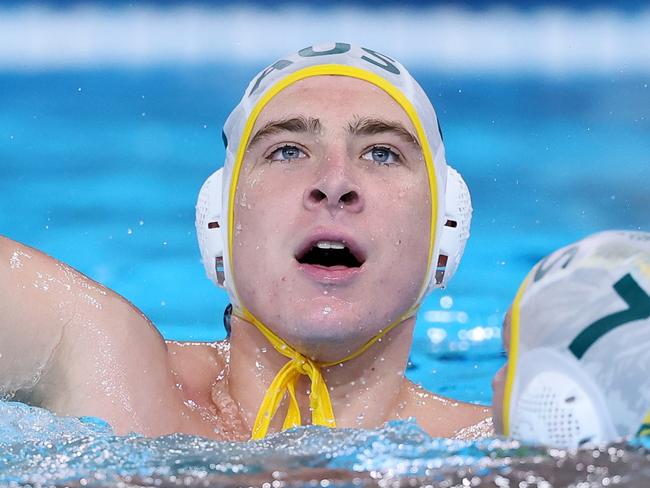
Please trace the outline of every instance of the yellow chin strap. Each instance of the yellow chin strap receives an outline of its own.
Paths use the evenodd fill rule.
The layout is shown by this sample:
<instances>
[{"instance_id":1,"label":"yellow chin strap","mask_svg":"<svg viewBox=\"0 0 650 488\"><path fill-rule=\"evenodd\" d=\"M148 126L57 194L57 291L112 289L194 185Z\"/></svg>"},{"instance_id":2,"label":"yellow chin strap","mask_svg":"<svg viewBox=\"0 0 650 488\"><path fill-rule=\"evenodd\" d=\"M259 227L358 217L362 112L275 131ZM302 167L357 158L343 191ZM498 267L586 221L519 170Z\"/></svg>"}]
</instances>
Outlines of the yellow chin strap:
<instances>
[{"instance_id":1,"label":"yellow chin strap","mask_svg":"<svg viewBox=\"0 0 650 488\"><path fill-rule=\"evenodd\" d=\"M340 360L327 363L318 363L306 357L287 344L243 307L236 314L257 328L278 352L290 359L279 371L269 387L260 406L252 432L251 439L256 440L266 436L271 422L285 395L289 393L289 405L283 426L283 430L301 425L301 416L295 390L297 382L301 375L307 375L311 381L310 394L310 407L312 414L312 424L332 427L336 426L335 418L328 389L321 372L321 367L329 367L356 358L401 322L415 314L417 308L416 303L409 311L370 340L356 352ZM430 270L433 256L437 219L437 208L438 196L435 170L433 158L427 137L416 110L408 98L397 88L381 76L365 70L347 65L326 64L311 66L289 74L267 90L251 111L243 131L233 168L232 177L230 184L228 206L228 242L229 262L233 263L234 214L237 182L247 146L257 118L264 107L272 98L285 88L299 80L315 76L330 75L348 76L366 81L382 89L402 107L415 127L422 150L428 174L431 193L431 222L429 236L430 244L426 269ZM423 285L420 297L428 285L428 279Z\"/></svg>"},{"instance_id":2,"label":"yellow chin strap","mask_svg":"<svg viewBox=\"0 0 650 488\"><path fill-rule=\"evenodd\" d=\"M258 440L264 438L267 434L270 424L287 392L289 396L289 403L282 430L302 425L301 415L298 401L296 395L296 384L302 374L309 377L311 383L309 397L312 424L335 428L336 423L329 392L321 371L322 367L330 367L354 359L362 354L400 323L416 313L416 305L401 318L397 320L371 339L355 352L339 360L328 362L316 362L306 357L289 345L245 309L241 318L253 325L260 331L279 353L290 359L279 371L268 388L258 411L252 431L251 440Z\"/></svg>"}]
</instances>

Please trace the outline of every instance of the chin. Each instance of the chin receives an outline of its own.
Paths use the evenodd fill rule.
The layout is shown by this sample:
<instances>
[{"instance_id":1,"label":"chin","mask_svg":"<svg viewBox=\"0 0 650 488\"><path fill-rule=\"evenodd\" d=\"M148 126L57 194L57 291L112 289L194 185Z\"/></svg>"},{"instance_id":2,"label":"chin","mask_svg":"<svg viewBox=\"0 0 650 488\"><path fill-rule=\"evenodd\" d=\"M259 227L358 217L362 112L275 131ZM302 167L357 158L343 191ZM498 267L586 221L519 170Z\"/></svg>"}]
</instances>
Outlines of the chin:
<instances>
[{"instance_id":1,"label":"chin","mask_svg":"<svg viewBox=\"0 0 650 488\"><path fill-rule=\"evenodd\" d=\"M360 346L371 338L366 336L371 332L359 322L358 314L353 314L346 310L337 310L333 305L324 305L302 310L293 309L291 315L273 330L298 351L308 356L321 360L332 360L339 359L353 352L356 344Z\"/></svg>"},{"instance_id":2,"label":"chin","mask_svg":"<svg viewBox=\"0 0 650 488\"><path fill-rule=\"evenodd\" d=\"M379 333L389 323L384 319L379 318L375 310L360 310L356 313L349 313L345 311L333 311L325 315L309 311L303 315L301 320L294 317L292 326L284 329L287 333L282 337L300 352L319 361L333 361L342 359L357 351L367 342Z\"/></svg>"}]
</instances>

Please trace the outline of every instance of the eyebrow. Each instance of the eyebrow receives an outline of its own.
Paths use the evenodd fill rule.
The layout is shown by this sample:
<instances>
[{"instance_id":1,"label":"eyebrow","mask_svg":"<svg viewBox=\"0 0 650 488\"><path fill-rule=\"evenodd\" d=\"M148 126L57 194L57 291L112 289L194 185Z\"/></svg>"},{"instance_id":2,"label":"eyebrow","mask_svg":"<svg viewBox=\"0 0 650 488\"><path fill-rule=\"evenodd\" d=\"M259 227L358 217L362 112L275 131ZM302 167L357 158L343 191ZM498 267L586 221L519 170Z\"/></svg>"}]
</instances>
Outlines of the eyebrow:
<instances>
[{"instance_id":1,"label":"eyebrow","mask_svg":"<svg viewBox=\"0 0 650 488\"><path fill-rule=\"evenodd\" d=\"M249 148L253 146L262 139L270 135L282 132L304 133L319 134L322 128L319 119L298 116L289 118L272 121L266 124L259 129L251 139L248 145Z\"/></svg>"},{"instance_id":2,"label":"eyebrow","mask_svg":"<svg viewBox=\"0 0 650 488\"><path fill-rule=\"evenodd\" d=\"M355 120L355 122L348 125L348 132L352 135L373 135L385 133L392 133L398 136L408 143L411 143L420 148L420 144L416 137L400 123L376 118L360 117Z\"/></svg>"}]
</instances>

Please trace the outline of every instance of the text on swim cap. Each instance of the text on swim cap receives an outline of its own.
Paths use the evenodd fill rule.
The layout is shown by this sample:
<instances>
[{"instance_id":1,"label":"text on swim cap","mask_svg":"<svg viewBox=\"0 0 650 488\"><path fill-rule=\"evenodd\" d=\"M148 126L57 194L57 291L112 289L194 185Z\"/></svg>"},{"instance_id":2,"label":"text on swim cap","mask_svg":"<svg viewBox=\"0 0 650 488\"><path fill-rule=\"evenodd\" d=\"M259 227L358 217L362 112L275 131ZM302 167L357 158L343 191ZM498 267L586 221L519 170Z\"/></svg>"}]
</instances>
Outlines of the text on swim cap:
<instances>
[{"instance_id":1,"label":"text on swim cap","mask_svg":"<svg viewBox=\"0 0 650 488\"><path fill-rule=\"evenodd\" d=\"M366 53L360 59L395 75L399 75L400 71L396 65L394 60L388 56L367 48L360 48ZM315 46L310 46L300 50L297 54L303 58L309 58L323 56L341 55L349 52L351 48L350 44L336 42L333 48L321 51L315 50ZM265 78L274 71L279 71L293 64L293 61L283 59L276 62L262 71L255 81L248 95L249 96L253 95L258 89Z\"/></svg>"},{"instance_id":2,"label":"text on swim cap","mask_svg":"<svg viewBox=\"0 0 650 488\"><path fill-rule=\"evenodd\" d=\"M578 251L578 246L573 246L566 249L558 255L555 259L551 260L552 255L545 257L539 264L533 278L533 282L537 282L544 278L549 271L560 268L565 269L575 257Z\"/></svg>"},{"instance_id":3,"label":"text on swim cap","mask_svg":"<svg viewBox=\"0 0 650 488\"><path fill-rule=\"evenodd\" d=\"M630 274L627 274L613 285L614 290L626 304L628 308L601 318L584 329L569 345L569 349L577 359L581 359L590 347L599 339L606 334L618 327L635 321L648 319L650 316L650 297L647 293Z\"/></svg>"}]
</instances>

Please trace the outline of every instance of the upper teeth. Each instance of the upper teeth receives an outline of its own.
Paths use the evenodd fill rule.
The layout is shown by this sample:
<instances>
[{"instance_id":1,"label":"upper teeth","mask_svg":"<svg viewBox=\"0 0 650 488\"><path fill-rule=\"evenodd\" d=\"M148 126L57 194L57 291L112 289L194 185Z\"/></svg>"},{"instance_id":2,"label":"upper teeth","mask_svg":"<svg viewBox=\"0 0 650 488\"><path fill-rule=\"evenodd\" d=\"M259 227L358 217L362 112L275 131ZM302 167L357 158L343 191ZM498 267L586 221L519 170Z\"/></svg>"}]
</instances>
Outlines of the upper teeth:
<instances>
[{"instance_id":1,"label":"upper teeth","mask_svg":"<svg viewBox=\"0 0 650 488\"><path fill-rule=\"evenodd\" d=\"M321 249L334 249L341 250L345 248L345 246L342 242L336 241L318 241L316 244L317 247Z\"/></svg>"}]
</instances>

